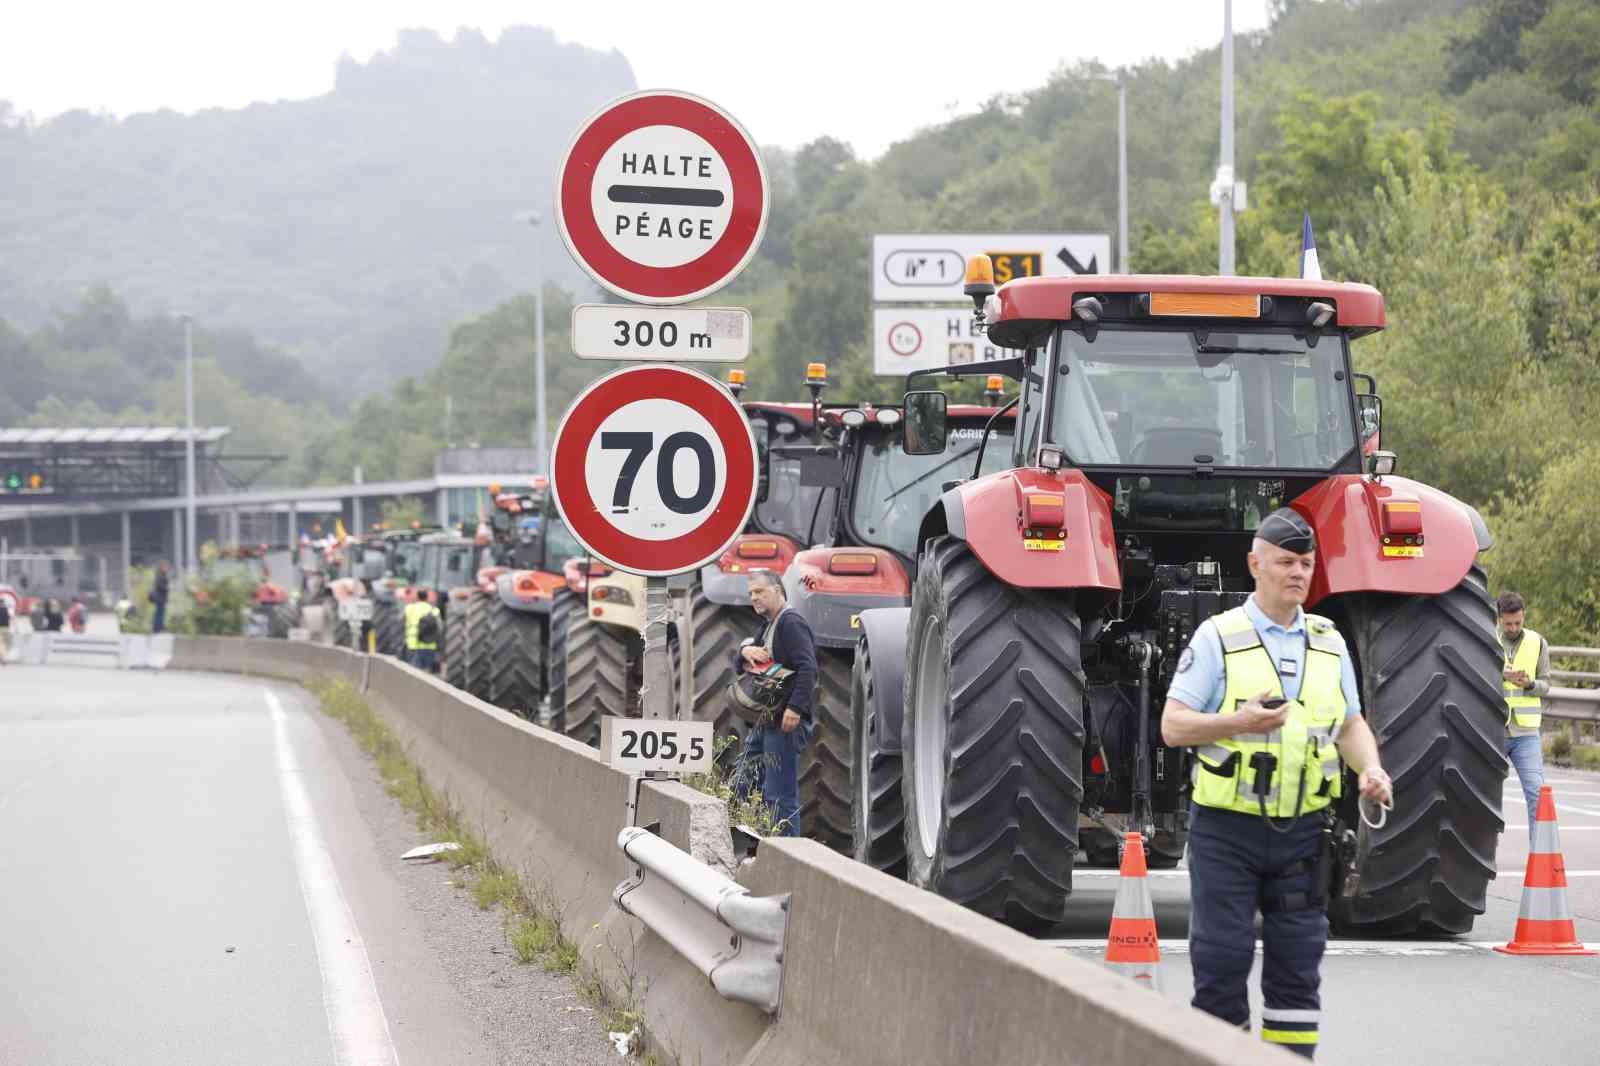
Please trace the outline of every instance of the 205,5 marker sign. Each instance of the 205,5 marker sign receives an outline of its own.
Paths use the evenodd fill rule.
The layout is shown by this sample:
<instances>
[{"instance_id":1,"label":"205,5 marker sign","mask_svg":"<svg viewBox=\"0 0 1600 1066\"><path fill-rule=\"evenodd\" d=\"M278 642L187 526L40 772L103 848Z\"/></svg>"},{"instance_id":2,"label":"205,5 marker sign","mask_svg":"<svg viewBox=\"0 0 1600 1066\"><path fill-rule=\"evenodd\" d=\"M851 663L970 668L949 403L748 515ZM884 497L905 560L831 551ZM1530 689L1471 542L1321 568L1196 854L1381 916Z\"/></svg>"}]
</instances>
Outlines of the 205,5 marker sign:
<instances>
[{"instance_id":1,"label":"205,5 marker sign","mask_svg":"<svg viewBox=\"0 0 1600 1066\"><path fill-rule=\"evenodd\" d=\"M710 771L714 756L714 725L710 722L702 722L604 717L602 721L601 748L613 768L633 773L660 772L685 773L704 773Z\"/></svg>"}]
</instances>

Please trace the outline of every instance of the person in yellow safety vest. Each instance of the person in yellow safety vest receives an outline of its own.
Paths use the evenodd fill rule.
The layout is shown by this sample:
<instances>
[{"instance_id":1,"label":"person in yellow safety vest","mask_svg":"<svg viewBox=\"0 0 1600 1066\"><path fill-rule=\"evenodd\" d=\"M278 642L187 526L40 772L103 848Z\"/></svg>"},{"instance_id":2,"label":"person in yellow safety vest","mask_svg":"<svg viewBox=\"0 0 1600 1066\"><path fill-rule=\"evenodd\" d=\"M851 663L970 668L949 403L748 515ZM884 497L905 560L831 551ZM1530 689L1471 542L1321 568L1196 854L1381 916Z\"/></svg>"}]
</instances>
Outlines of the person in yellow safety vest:
<instances>
[{"instance_id":1,"label":"person in yellow safety vest","mask_svg":"<svg viewBox=\"0 0 1600 1066\"><path fill-rule=\"evenodd\" d=\"M1315 567L1316 536L1304 518L1288 507L1268 514L1255 533L1247 563L1256 588L1247 602L1200 625L1179 659L1162 713L1161 732L1166 744L1196 748L1189 844L1191 898L1190 956L1194 979L1193 1007L1249 1030L1248 979L1254 957L1256 911L1262 913L1262 1038L1308 1058L1315 1056L1320 1022L1320 967L1329 928L1325 912L1332 869L1318 862L1329 845L1324 830L1331 803L1342 794L1343 760L1357 773L1362 796L1389 803L1393 786L1380 764L1375 737L1360 713L1359 689L1346 645L1331 621L1302 611Z\"/></svg>"},{"instance_id":2,"label":"person in yellow safety vest","mask_svg":"<svg viewBox=\"0 0 1600 1066\"><path fill-rule=\"evenodd\" d=\"M1544 771L1540 733L1542 710L1541 698L1550 691L1551 668L1548 644L1541 635L1525 626L1525 601L1519 593L1508 591L1500 595L1496 603L1504 659L1503 686L1507 707L1506 755L1516 770L1527 803L1530 843L1532 839L1539 792L1544 780Z\"/></svg>"},{"instance_id":3,"label":"person in yellow safety vest","mask_svg":"<svg viewBox=\"0 0 1600 1066\"><path fill-rule=\"evenodd\" d=\"M411 665L431 673L436 672L438 639L442 633L442 616L433 602L434 595L431 589L406 606L403 613L405 637L406 659ZM424 623L425 618L431 620L431 624Z\"/></svg>"}]
</instances>

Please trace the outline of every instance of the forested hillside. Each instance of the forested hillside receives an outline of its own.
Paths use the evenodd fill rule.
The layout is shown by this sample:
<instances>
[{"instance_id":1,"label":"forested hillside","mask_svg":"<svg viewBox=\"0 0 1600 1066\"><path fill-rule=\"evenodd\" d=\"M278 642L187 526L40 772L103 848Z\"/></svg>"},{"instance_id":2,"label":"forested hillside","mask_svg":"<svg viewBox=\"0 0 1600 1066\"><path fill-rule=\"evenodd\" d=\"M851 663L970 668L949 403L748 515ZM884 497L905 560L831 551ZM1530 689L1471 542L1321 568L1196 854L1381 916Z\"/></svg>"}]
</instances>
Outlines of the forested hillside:
<instances>
[{"instance_id":1,"label":"forested hillside","mask_svg":"<svg viewBox=\"0 0 1600 1066\"><path fill-rule=\"evenodd\" d=\"M341 62L334 91L318 98L183 115L164 111L121 120L76 111L35 126L0 101L0 317L18 329L33 330L96 283L107 284L139 314L181 307L207 323L245 329L294 356L343 397L358 396L435 365L452 323L495 306L532 283L535 234L513 216L549 205L553 172L575 124L605 101L636 87L624 57L558 43L549 30L520 27L493 41L466 30L447 43L430 31L402 31L397 47L365 63ZM572 285L580 278L547 228L544 257L552 276Z\"/></svg>"},{"instance_id":2,"label":"forested hillside","mask_svg":"<svg viewBox=\"0 0 1600 1066\"><path fill-rule=\"evenodd\" d=\"M1583 489L1600 462L1600 429L1594 413L1600 347L1600 6L1589 0L1280 0L1270 29L1237 41L1237 160L1252 200L1237 229L1240 273L1294 274L1302 211L1315 220L1326 276L1375 283L1388 297L1390 329L1357 345L1358 368L1376 373L1386 402L1385 444L1399 452L1402 470L1483 507L1501 542L1487 557L1496 585L1515 584L1533 596L1547 632L1569 640L1600 638L1600 580L1570 568L1600 558L1600 502ZM805 362L829 361L837 398L888 398L898 385L869 376L868 246L873 231L1114 230L1116 92L1092 65L1040 73L1041 87L935 128L912 132L877 161L863 161L830 137L793 150L768 149L775 204L760 256L715 302L745 303L756 315L758 349L749 366L753 396L796 397ZM525 295L454 327L447 345L401 368L415 373L317 433L324 416L311 417L296 469L336 480L359 462L369 478L416 475L443 442L497 444L527 441L532 423L532 298ZM1217 225L1205 193L1217 161L1218 54L1214 48L1177 63L1153 62L1127 70L1133 269L1214 273ZM545 300L552 425L576 390L601 367L572 359L566 333L571 296L552 285ZM94 276L92 255L79 248L69 278ZM310 306L339 302L308 281L302 293ZM248 278L246 266L218 258L215 270ZM458 277L476 259L452 245ZM362 328L389 328L382 315Z\"/></svg>"}]
</instances>

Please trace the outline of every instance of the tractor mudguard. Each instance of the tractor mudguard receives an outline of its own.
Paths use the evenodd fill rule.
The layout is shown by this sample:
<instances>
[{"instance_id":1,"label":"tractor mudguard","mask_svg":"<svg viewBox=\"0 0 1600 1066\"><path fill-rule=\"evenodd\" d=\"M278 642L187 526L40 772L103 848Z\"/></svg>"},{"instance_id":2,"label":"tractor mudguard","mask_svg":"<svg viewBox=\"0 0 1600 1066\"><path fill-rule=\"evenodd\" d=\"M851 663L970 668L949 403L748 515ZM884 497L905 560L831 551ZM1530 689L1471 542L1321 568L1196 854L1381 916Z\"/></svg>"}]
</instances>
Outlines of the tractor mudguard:
<instances>
[{"instance_id":1,"label":"tractor mudguard","mask_svg":"<svg viewBox=\"0 0 1600 1066\"><path fill-rule=\"evenodd\" d=\"M947 534L967 542L982 565L1006 584L1021 588L1097 589L1115 593L1122 587L1113 526L1111 498L1075 469L1052 471L1033 468L1017 468L959 484L945 493L924 518L919 533L918 551L932 537ZM1031 527L1023 523L1030 496L1061 497L1062 524L1055 529Z\"/></svg>"},{"instance_id":2,"label":"tractor mudguard","mask_svg":"<svg viewBox=\"0 0 1600 1066\"><path fill-rule=\"evenodd\" d=\"M549 614L556 592L567 590L564 576L539 571L519 570L500 574L496 580L496 593L500 601L510 609L524 613Z\"/></svg>"},{"instance_id":3,"label":"tractor mudguard","mask_svg":"<svg viewBox=\"0 0 1600 1066\"><path fill-rule=\"evenodd\" d=\"M1401 477L1387 476L1378 481L1350 473L1329 478L1292 501L1292 506L1308 520L1317 535L1318 558L1307 601L1308 608L1330 595L1353 592L1375 592L1439 595L1459 585L1475 561L1477 553L1493 543L1486 524L1476 510L1439 489ZM1420 513L1420 545L1403 544L1411 529ZM1386 516L1396 533L1386 533Z\"/></svg>"},{"instance_id":4,"label":"tractor mudguard","mask_svg":"<svg viewBox=\"0 0 1600 1066\"><path fill-rule=\"evenodd\" d=\"M755 569L769 569L781 574L789 568L799 550L795 542L784 536L746 533L740 535L715 562L704 565L700 571L700 583L706 599L713 603L728 606L749 606L748 573Z\"/></svg>"},{"instance_id":5,"label":"tractor mudguard","mask_svg":"<svg viewBox=\"0 0 1600 1066\"><path fill-rule=\"evenodd\" d=\"M274 583L265 582L258 585L255 591L254 600L259 605L268 606L285 604L289 602L289 596L286 589Z\"/></svg>"},{"instance_id":6,"label":"tractor mudguard","mask_svg":"<svg viewBox=\"0 0 1600 1066\"><path fill-rule=\"evenodd\" d=\"M860 634L860 616L863 611L879 608L905 606L911 595L910 580L903 567L890 551L873 548L811 548L798 554L782 577L788 604L810 622L817 645L828 648L853 649ZM835 556L849 557L858 562L871 555L873 561L870 573L838 573L829 567Z\"/></svg>"},{"instance_id":7,"label":"tractor mudguard","mask_svg":"<svg viewBox=\"0 0 1600 1066\"><path fill-rule=\"evenodd\" d=\"M335 601L340 602L360 598L364 595L362 584L359 579L346 577L337 579L329 585L329 591Z\"/></svg>"},{"instance_id":8,"label":"tractor mudguard","mask_svg":"<svg viewBox=\"0 0 1600 1066\"><path fill-rule=\"evenodd\" d=\"M478 588L486 594L494 592L498 578L503 574L509 572L509 568L502 566L490 566L482 568L477 572L476 579Z\"/></svg>"},{"instance_id":9,"label":"tractor mudguard","mask_svg":"<svg viewBox=\"0 0 1600 1066\"><path fill-rule=\"evenodd\" d=\"M871 710L879 716L879 742L884 752L900 752L902 744L903 689L910 618L910 607L894 607L867 610L860 613L860 634L870 653L873 703Z\"/></svg>"}]
</instances>

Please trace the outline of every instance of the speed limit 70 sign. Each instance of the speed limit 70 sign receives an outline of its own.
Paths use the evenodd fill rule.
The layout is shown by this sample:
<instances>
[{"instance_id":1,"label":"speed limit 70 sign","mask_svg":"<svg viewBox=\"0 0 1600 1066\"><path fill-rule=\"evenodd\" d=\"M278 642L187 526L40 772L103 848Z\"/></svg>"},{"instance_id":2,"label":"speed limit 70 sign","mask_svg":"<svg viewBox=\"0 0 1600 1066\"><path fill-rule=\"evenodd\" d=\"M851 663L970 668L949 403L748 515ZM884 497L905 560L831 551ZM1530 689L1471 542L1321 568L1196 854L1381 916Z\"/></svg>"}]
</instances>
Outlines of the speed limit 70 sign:
<instances>
[{"instance_id":1,"label":"speed limit 70 sign","mask_svg":"<svg viewBox=\"0 0 1600 1066\"><path fill-rule=\"evenodd\" d=\"M656 365L621 369L594 382L577 397L558 426L552 454L552 492L565 524L587 551L618 569L649 577L689 572L718 557L743 528L755 500L757 481L755 441L743 410L722 385L700 373L676 366Z\"/></svg>"}]
</instances>

